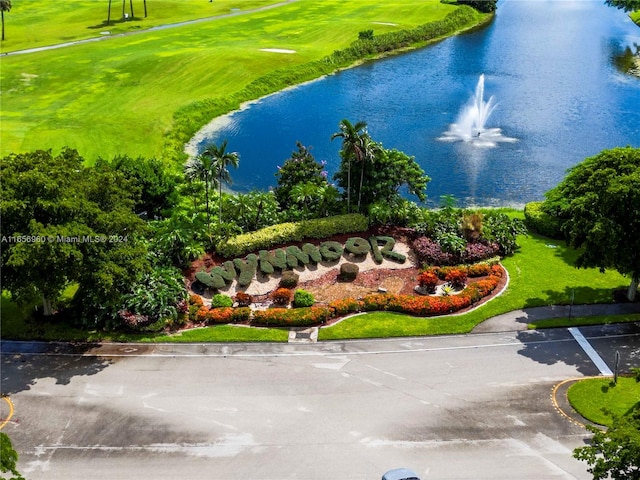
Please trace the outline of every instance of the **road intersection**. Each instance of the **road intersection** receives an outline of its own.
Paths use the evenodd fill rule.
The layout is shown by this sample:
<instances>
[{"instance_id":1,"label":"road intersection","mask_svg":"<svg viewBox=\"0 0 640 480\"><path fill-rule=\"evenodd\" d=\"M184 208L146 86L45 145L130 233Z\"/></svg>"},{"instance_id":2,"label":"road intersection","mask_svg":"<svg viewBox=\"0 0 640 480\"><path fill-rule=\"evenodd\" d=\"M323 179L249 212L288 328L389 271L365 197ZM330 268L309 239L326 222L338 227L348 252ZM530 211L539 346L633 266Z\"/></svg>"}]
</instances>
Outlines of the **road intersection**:
<instances>
[{"instance_id":1,"label":"road intersection","mask_svg":"<svg viewBox=\"0 0 640 480\"><path fill-rule=\"evenodd\" d=\"M173 345L109 344L79 345L2 342L2 388L16 407L14 417L2 430L9 434L20 454L19 469L28 479L119 479L132 478L179 479L377 479L383 471L401 466L412 468L426 479L528 479L555 478L589 479L585 464L572 459L571 451L589 438L588 431L558 411L571 408L563 402L554 403L553 394L557 386L568 379L602 374L598 367L567 328L541 331L517 331L464 335L300 344L203 344ZM640 324L579 328L580 333L608 368L614 369L615 353L619 352L621 373L640 363Z\"/></svg>"}]
</instances>

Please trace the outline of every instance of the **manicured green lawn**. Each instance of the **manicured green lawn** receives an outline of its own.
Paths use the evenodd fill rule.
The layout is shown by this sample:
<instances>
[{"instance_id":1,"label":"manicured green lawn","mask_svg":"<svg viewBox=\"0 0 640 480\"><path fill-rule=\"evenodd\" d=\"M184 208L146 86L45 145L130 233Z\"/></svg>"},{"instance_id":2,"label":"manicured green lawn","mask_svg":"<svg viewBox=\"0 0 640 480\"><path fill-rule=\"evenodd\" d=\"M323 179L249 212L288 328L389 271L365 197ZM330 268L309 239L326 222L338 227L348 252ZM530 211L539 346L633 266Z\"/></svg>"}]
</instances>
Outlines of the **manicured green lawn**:
<instances>
[{"instance_id":1,"label":"manicured green lawn","mask_svg":"<svg viewBox=\"0 0 640 480\"><path fill-rule=\"evenodd\" d=\"M610 426L614 415L621 416L628 412L632 407L640 402L640 384L630 377L619 377L616 385L613 384L613 378L596 378L582 380L572 385L568 390L568 397L573 408L585 418L593 422L603 425Z\"/></svg>"},{"instance_id":2,"label":"manicured green lawn","mask_svg":"<svg viewBox=\"0 0 640 480\"><path fill-rule=\"evenodd\" d=\"M285 68L290 69L324 57L356 40L360 30L373 29L376 34L413 27L441 18L457 7L443 4L436 0L407 1L403 0L344 2L340 0L300 0L275 9L213 20L170 29L159 30L32 54L3 56L1 62L2 101L0 143L0 155L50 148L57 152L63 145L75 148L91 163L98 157L109 158L119 154L161 157L167 131L171 130L173 116L176 111L197 101L214 98L226 98L268 73ZM20 4L8 14L8 35L20 25L31 30L34 26L19 16ZM48 10L54 4L34 1L31 6L32 15L42 15L40 22L56 18ZM96 24L105 14L86 14L86 28ZM262 48L295 49L295 54L265 53ZM48 35L53 43L59 41L61 33L59 27ZM69 20L75 32L81 19ZM156 2L148 1L149 9L156 8ZM242 152L242 145L233 145L233 149ZM100 2L104 11L108 2ZM270 2L248 2L252 5ZM73 15L67 12L62 19Z\"/></svg>"},{"instance_id":3,"label":"manicured green lawn","mask_svg":"<svg viewBox=\"0 0 640 480\"><path fill-rule=\"evenodd\" d=\"M528 329L559 328L557 327L577 326L598 325L614 323L640 322L640 314L622 314L624 315L604 316L573 317L570 319L566 317L553 319L541 320L528 324Z\"/></svg>"},{"instance_id":4,"label":"manicured green lawn","mask_svg":"<svg viewBox=\"0 0 640 480\"><path fill-rule=\"evenodd\" d=\"M144 17L144 5L142 0L133 0L135 19L123 21L122 2L112 1L110 24L106 24L109 2L104 0L66 0L62 2L43 2L36 0L20 0L14 3L10 12L5 13L5 40L0 46L0 52L4 53L85 39L138 31L158 26L228 14L236 9L244 11L277 3L281 0L217 0L210 2L203 0L147 0L147 18ZM130 6L128 1L124 12L130 14Z\"/></svg>"}]
</instances>

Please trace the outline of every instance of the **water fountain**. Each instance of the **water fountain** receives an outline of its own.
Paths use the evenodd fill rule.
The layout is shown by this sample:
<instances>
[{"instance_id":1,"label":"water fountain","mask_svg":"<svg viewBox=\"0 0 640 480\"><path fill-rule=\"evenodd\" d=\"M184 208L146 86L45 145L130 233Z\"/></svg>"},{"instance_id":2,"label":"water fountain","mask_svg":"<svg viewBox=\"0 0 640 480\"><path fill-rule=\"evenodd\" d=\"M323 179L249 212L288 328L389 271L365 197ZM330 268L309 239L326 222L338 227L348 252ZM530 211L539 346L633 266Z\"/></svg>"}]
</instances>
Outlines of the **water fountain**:
<instances>
[{"instance_id":1,"label":"water fountain","mask_svg":"<svg viewBox=\"0 0 640 480\"><path fill-rule=\"evenodd\" d=\"M494 103L494 99L492 95L487 102L484 101L484 73L479 78L474 94L471 98L468 104L464 106L457 119L456 123L451 124L449 129L439 140L452 142L461 141L480 147L494 147L501 142L513 142L517 139L503 136L500 128L487 128L486 123L496 106Z\"/></svg>"}]
</instances>

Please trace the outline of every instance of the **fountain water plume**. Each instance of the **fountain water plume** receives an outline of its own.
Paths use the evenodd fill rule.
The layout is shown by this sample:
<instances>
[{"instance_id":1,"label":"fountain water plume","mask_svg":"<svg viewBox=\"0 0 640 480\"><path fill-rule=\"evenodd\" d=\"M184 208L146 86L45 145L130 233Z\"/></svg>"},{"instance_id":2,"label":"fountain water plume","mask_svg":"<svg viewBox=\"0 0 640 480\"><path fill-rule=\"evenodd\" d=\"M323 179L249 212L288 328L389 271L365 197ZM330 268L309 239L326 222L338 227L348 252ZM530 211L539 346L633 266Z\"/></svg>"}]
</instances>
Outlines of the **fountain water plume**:
<instances>
[{"instance_id":1,"label":"fountain water plume","mask_svg":"<svg viewBox=\"0 0 640 480\"><path fill-rule=\"evenodd\" d=\"M461 141L469 143L475 146L486 147L494 147L500 142L513 142L517 139L503 136L500 128L487 128L486 124L489 118L496 107L493 96L490 97L488 101L484 102L484 90L485 78L483 73L479 78L475 91L468 104L464 106L457 119L456 123L451 124L449 130L442 135L439 139L445 141Z\"/></svg>"}]
</instances>

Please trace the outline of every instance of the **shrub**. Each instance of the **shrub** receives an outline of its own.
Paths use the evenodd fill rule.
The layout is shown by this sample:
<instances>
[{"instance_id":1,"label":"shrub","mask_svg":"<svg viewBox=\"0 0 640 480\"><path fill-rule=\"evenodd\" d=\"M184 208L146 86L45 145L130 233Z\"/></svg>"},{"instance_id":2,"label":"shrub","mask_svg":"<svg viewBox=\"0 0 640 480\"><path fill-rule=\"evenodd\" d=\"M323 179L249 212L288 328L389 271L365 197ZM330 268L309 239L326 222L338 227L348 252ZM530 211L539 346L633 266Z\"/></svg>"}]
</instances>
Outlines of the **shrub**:
<instances>
[{"instance_id":1,"label":"shrub","mask_svg":"<svg viewBox=\"0 0 640 480\"><path fill-rule=\"evenodd\" d=\"M246 307L250 306L253 302L253 298L251 295L244 292L238 292L235 296L235 300L238 304L239 307Z\"/></svg>"},{"instance_id":2,"label":"shrub","mask_svg":"<svg viewBox=\"0 0 640 480\"><path fill-rule=\"evenodd\" d=\"M370 243L366 240L360 237L351 237L346 241L345 248L348 252L354 255L359 256L365 255L371 251L371 247Z\"/></svg>"},{"instance_id":3,"label":"shrub","mask_svg":"<svg viewBox=\"0 0 640 480\"><path fill-rule=\"evenodd\" d=\"M467 274L465 269L454 268L449 270L445 277L445 281L449 283L453 288L462 288L465 286L467 279Z\"/></svg>"},{"instance_id":4,"label":"shrub","mask_svg":"<svg viewBox=\"0 0 640 480\"><path fill-rule=\"evenodd\" d=\"M292 271L286 271L282 273L282 276L279 283L279 288L287 288L291 289L297 286L299 279L299 275Z\"/></svg>"},{"instance_id":5,"label":"shrub","mask_svg":"<svg viewBox=\"0 0 640 480\"><path fill-rule=\"evenodd\" d=\"M239 308L234 308L231 317L231 321L235 323L244 322L248 322L251 317L251 309L248 307L237 307Z\"/></svg>"},{"instance_id":6,"label":"shrub","mask_svg":"<svg viewBox=\"0 0 640 480\"><path fill-rule=\"evenodd\" d=\"M354 281L359 273L359 269L358 265L351 263L345 263L340 266L340 272L339 276L340 280L345 281Z\"/></svg>"},{"instance_id":7,"label":"shrub","mask_svg":"<svg viewBox=\"0 0 640 480\"><path fill-rule=\"evenodd\" d=\"M332 312L332 316L340 316L345 315L351 313L359 312L362 306L360 302L352 298L346 298L344 299L340 299L329 303L328 305Z\"/></svg>"},{"instance_id":8,"label":"shrub","mask_svg":"<svg viewBox=\"0 0 640 480\"><path fill-rule=\"evenodd\" d=\"M230 307L233 305L233 301L230 296L223 294L217 294L212 297L211 304L212 309L213 308L224 307Z\"/></svg>"},{"instance_id":9,"label":"shrub","mask_svg":"<svg viewBox=\"0 0 640 480\"><path fill-rule=\"evenodd\" d=\"M230 307L220 307L218 308L213 308L208 311L205 317L206 319L206 323L211 324L211 323L218 324L230 323L232 320L234 309Z\"/></svg>"},{"instance_id":10,"label":"shrub","mask_svg":"<svg viewBox=\"0 0 640 480\"><path fill-rule=\"evenodd\" d=\"M428 293L435 293L436 289L439 279L435 273L431 271L424 271L418 276L418 280L419 286L427 290Z\"/></svg>"},{"instance_id":11,"label":"shrub","mask_svg":"<svg viewBox=\"0 0 640 480\"><path fill-rule=\"evenodd\" d=\"M279 305L284 306L288 305L291 301L292 293L290 289L284 288L279 288L271 293L271 298L275 304Z\"/></svg>"},{"instance_id":12,"label":"shrub","mask_svg":"<svg viewBox=\"0 0 640 480\"><path fill-rule=\"evenodd\" d=\"M255 276L258 264L258 257L254 254L249 254L244 260L239 258L234 259L233 262L239 274L237 278L237 282L239 286L244 287L248 286L252 281Z\"/></svg>"},{"instance_id":13,"label":"shrub","mask_svg":"<svg viewBox=\"0 0 640 480\"><path fill-rule=\"evenodd\" d=\"M328 241L320 243L320 252L322 257L327 261L332 261L339 260L344 252L342 246L338 242L332 241Z\"/></svg>"},{"instance_id":14,"label":"shrub","mask_svg":"<svg viewBox=\"0 0 640 480\"><path fill-rule=\"evenodd\" d=\"M188 303L190 306L193 305L201 306L203 305L203 301L200 295L192 294L188 296Z\"/></svg>"},{"instance_id":15,"label":"shrub","mask_svg":"<svg viewBox=\"0 0 640 480\"><path fill-rule=\"evenodd\" d=\"M329 307L307 307L295 309L275 308L264 310L254 312L252 322L253 325L266 326L307 326L323 324L331 317L331 311Z\"/></svg>"},{"instance_id":16,"label":"shrub","mask_svg":"<svg viewBox=\"0 0 640 480\"><path fill-rule=\"evenodd\" d=\"M453 255L449 253L444 252L439 245L428 237L419 237L413 242L412 247L420 263L428 265L449 265L453 263Z\"/></svg>"},{"instance_id":17,"label":"shrub","mask_svg":"<svg viewBox=\"0 0 640 480\"><path fill-rule=\"evenodd\" d=\"M491 266L486 263L476 263L467 267L467 275L470 277L477 277L489 275L492 271Z\"/></svg>"},{"instance_id":18,"label":"shrub","mask_svg":"<svg viewBox=\"0 0 640 480\"><path fill-rule=\"evenodd\" d=\"M500 246L496 243L488 243L476 242L474 243L468 243L461 255L461 263L473 263L493 257L499 254L500 250Z\"/></svg>"},{"instance_id":19,"label":"shrub","mask_svg":"<svg viewBox=\"0 0 640 480\"><path fill-rule=\"evenodd\" d=\"M224 288L226 284L223 278L219 276L211 276L208 272L200 271L202 272L197 272L195 276L196 280L200 282L209 288L215 289L219 289Z\"/></svg>"},{"instance_id":20,"label":"shrub","mask_svg":"<svg viewBox=\"0 0 640 480\"><path fill-rule=\"evenodd\" d=\"M294 292L293 301L293 306L297 308L304 307L310 307L315 303L315 299L312 293L302 289L299 289Z\"/></svg>"},{"instance_id":21,"label":"shrub","mask_svg":"<svg viewBox=\"0 0 640 480\"><path fill-rule=\"evenodd\" d=\"M525 205L524 212L525 221L524 222L527 228L532 231L551 238L558 239L562 239L563 235L561 231L561 222L556 218L543 210L544 202L530 202Z\"/></svg>"},{"instance_id":22,"label":"shrub","mask_svg":"<svg viewBox=\"0 0 640 480\"><path fill-rule=\"evenodd\" d=\"M207 320L207 315L210 309L206 306L204 305L198 308L195 316L195 320L199 323L205 323Z\"/></svg>"},{"instance_id":23,"label":"shrub","mask_svg":"<svg viewBox=\"0 0 640 480\"><path fill-rule=\"evenodd\" d=\"M223 256L229 258L239 257L248 253L295 241L301 241L307 238L326 238L338 234L366 231L368 227L368 221L365 216L358 214L349 214L303 221L294 223L284 223L267 227L257 231L239 235L218 244L216 248L217 252Z\"/></svg>"}]
</instances>

